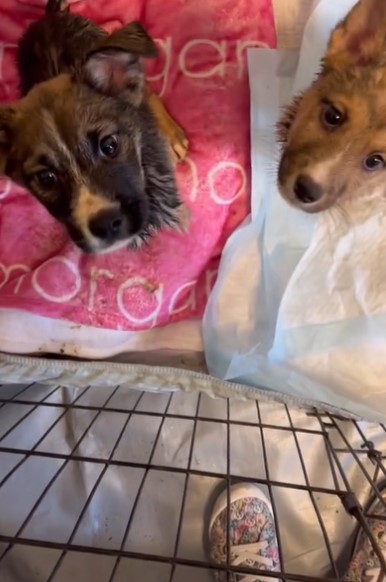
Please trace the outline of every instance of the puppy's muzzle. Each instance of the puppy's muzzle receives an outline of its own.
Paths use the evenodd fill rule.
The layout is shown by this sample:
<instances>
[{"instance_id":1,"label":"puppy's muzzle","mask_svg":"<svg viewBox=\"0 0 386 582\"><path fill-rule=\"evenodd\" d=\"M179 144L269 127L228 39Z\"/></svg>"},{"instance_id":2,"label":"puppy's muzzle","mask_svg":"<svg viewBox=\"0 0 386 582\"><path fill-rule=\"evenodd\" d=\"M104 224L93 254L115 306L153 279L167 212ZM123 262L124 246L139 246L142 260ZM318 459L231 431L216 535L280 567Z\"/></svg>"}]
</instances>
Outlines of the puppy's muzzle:
<instances>
[{"instance_id":1,"label":"puppy's muzzle","mask_svg":"<svg viewBox=\"0 0 386 582\"><path fill-rule=\"evenodd\" d=\"M82 250L93 253L104 252L115 249L117 244L121 246L146 227L148 216L148 208L144 198L140 196L133 197L128 204L118 200L110 200L103 196L96 194L85 188L81 188L71 218L67 224L68 231L73 240Z\"/></svg>"},{"instance_id":2,"label":"puppy's muzzle","mask_svg":"<svg viewBox=\"0 0 386 582\"><path fill-rule=\"evenodd\" d=\"M317 202L321 199L323 195L323 191L320 185L309 176L306 174L301 174L296 180L294 186L294 194L296 199L303 204L312 204Z\"/></svg>"},{"instance_id":3,"label":"puppy's muzzle","mask_svg":"<svg viewBox=\"0 0 386 582\"><path fill-rule=\"evenodd\" d=\"M89 225L89 229L92 236L102 241L106 244L112 244L121 239L126 238L132 234L132 229L127 217L124 217L119 209L100 210L97 214L90 218Z\"/></svg>"},{"instance_id":4,"label":"puppy's muzzle","mask_svg":"<svg viewBox=\"0 0 386 582\"><path fill-rule=\"evenodd\" d=\"M330 179L331 164L327 162L311 165L303 160L295 154L285 153L282 157L278 173L278 183L279 191L283 198L292 205L302 210L307 213L318 213L330 207L339 194L336 188L332 189L329 187Z\"/></svg>"}]
</instances>

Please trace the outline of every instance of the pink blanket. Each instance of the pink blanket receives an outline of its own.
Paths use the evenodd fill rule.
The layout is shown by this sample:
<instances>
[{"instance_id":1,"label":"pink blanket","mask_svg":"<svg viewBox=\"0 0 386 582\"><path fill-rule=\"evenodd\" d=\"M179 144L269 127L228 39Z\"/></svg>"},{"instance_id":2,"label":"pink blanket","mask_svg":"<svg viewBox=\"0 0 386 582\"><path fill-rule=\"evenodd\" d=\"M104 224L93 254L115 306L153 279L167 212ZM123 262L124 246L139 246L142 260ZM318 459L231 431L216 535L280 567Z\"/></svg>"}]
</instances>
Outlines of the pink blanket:
<instances>
[{"instance_id":1,"label":"pink blanket","mask_svg":"<svg viewBox=\"0 0 386 582\"><path fill-rule=\"evenodd\" d=\"M159 44L160 56L148 74L172 114L185 129L191 145L188 159L178 169L178 179L183 197L192 214L189 234L160 233L141 251L121 251L101 257L92 257L81 253L69 242L65 232L29 194L6 179L0 177L0 308L14 308L49 317L69 320L76 325L83 324L123 330L141 330L186 318L201 316L216 275L220 254L229 235L248 213L250 188L249 157L249 93L246 69L246 48L253 46L276 46L271 0L135 0L74 0L72 10L88 17L110 30L132 20L140 20ZM8 101L17 98L17 76L14 59L17 41L28 23L42 16L44 0L0 0L0 101Z\"/></svg>"}]
</instances>

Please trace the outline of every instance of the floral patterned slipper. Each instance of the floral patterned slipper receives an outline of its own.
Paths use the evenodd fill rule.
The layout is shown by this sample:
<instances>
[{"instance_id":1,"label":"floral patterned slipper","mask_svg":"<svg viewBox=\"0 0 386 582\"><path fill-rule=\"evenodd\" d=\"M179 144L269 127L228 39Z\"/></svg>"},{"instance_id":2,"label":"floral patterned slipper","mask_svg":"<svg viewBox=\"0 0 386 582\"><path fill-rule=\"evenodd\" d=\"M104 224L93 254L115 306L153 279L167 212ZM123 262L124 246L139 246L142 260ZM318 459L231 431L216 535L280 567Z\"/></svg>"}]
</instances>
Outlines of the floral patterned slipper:
<instances>
[{"instance_id":1,"label":"floral patterned slipper","mask_svg":"<svg viewBox=\"0 0 386 582\"><path fill-rule=\"evenodd\" d=\"M260 488L253 484L245 483L239 483L230 488L230 565L251 568L262 572L266 571L273 572L280 572L280 565L275 523L271 504ZM212 514L209 526L210 555L213 562L223 565L227 563L227 491L225 490L217 499ZM280 582L275 578L268 578L260 574L231 574L229 581L234 582ZM226 572L216 571L214 576L218 582L224 582L228 579Z\"/></svg>"},{"instance_id":2,"label":"floral patterned slipper","mask_svg":"<svg viewBox=\"0 0 386 582\"><path fill-rule=\"evenodd\" d=\"M382 567L379 559L375 553L370 541L365 532L361 531L358 536L355 546L351 562L343 580L346 582L378 582L383 580L386 582L386 572ZM386 507L377 497L367 512L380 518L378 519L368 519L368 525L372 534L377 542L380 550L386 561ZM385 489L380 492L386 505L386 491Z\"/></svg>"}]
</instances>

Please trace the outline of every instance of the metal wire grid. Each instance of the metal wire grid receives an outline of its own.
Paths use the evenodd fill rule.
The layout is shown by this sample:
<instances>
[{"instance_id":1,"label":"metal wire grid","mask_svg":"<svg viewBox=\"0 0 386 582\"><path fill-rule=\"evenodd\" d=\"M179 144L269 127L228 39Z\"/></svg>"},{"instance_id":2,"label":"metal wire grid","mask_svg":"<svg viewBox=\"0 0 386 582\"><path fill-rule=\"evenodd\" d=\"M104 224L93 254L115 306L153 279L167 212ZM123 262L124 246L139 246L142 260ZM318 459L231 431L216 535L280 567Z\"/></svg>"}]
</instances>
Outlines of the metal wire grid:
<instances>
[{"instance_id":1,"label":"metal wire grid","mask_svg":"<svg viewBox=\"0 0 386 582\"><path fill-rule=\"evenodd\" d=\"M187 550L193 533L192 523L196 520L190 499L194 482L210 492L202 505L208 506L210 496L217 486L230 488L231 484L240 481L258 483L270 496L276 523L279 550L283 571L271 575L284 581L311 582L316 580L330 582L342 579L338 557L320 506L320 497L339 500L367 534L383 565L386 575L386 564L366 523L371 514L359 503L374 496L384 503L379 487L386 477L385 455L386 427L352 422L316 412L310 415L278 404L213 401L202 395L166 394L160 395L123 390L118 387L75 389L31 384L27 386L0 386L0 580L18 582L25 579L15 568L5 567L23 551L36 566L34 582L85 581L82 565L87 555L89 580L112 582L143 579L170 582L213 580L213 570L220 570L219 566L210 562L204 550ZM330 571L326 577L318 578L300 571L286 570L286 547L281 511L276 500L278 490L305 495L311 502ZM106 521L118 510L107 503L105 532L95 534L93 507L111 472L127 472L127 507L121 507L119 522L113 533ZM80 469L87 474L68 495L67 506L71 515L58 536L51 529L56 519L55 507L50 506L50 495L60 482L68 482L66 474L75 475ZM292 438L298 460L299 480L290 482L272 469L273 445ZM310 480L310 454L305 455L304 444L316 438L323 440L327 462L323 469L330 485ZM151 539L151 518L141 522L140 516L156 491L158 495L152 511L165 517L164 539ZM173 436L181 423L189 427L189 438L173 444ZM242 450L243 436L254 430L256 450ZM230 539L228 534L228 561L223 567L224 579L230 579L235 570L229 562ZM205 519L199 514L199 545L205 546ZM172 491L173 514L162 508L164 497L170 497ZM347 468L348 462L356 468L355 483L351 483ZM271 408L280 411L280 425L266 412ZM253 468L257 449L263 462L258 471ZM200 434L208 434L201 451L196 447ZM132 428L145 426L139 443ZM219 434L222 445L209 450ZM237 568L238 573L252 573L247 569ZM30 482L33 491L26 495Z\"/></svg>"}]
</instances>

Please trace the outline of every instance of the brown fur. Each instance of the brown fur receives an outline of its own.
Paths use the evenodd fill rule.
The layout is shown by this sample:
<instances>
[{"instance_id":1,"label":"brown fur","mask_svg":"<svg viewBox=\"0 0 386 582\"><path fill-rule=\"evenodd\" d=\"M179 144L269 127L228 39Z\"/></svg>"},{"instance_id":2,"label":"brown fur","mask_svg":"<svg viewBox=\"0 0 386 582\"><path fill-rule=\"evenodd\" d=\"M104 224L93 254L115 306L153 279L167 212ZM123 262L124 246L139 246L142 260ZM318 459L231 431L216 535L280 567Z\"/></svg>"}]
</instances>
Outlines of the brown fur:
<instances>
[{"instance_id":1,"label":"brown fur","mask_svg":"<svg viewBox=\"0 0 386 582\"><path fill-rule=\"evenodd\" d=\"M31 25L19 43L18 58L22 98L17 102L0 108L0 171L27 188L67 229L74 242L87 252L104 252L127 246L136 247L158 228L185 228L186 213L179 199L169 147L163 136L167 138L176 157L183 158L186 152L187 142L183 132L169 116L159 99L145 85L141 57L154 57L157 53L154 43L139 24L131 23L109 35L90 21L69 13L65 0L49 0L44 18ZM50 184L43 180L48 175Z\"/></svg>"},{"instance_id":2,"label":"brown fur","mask_svg":"<svg viewBox=\"0 0 386 582\"><path fill-rule=\"evenodd\" d=\"M284 113L278 127L278 137L283 146L278 175L279 190L284 198L291 204L307 212L317 212L330 208L337 200L359 197L375 189L386 195L386 0L361 0L338 26L332 34L320 74L311 87L295 99L293 103ZM332 127L326 120L331 120L331 106L340 113L341 121Z\"/></svg>"}]
</instances>

